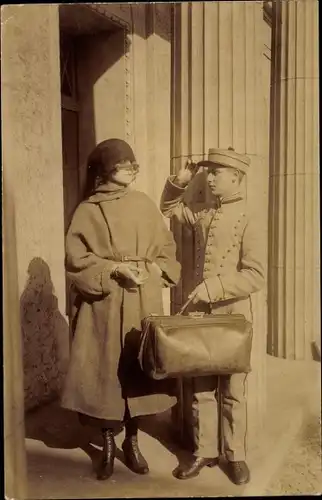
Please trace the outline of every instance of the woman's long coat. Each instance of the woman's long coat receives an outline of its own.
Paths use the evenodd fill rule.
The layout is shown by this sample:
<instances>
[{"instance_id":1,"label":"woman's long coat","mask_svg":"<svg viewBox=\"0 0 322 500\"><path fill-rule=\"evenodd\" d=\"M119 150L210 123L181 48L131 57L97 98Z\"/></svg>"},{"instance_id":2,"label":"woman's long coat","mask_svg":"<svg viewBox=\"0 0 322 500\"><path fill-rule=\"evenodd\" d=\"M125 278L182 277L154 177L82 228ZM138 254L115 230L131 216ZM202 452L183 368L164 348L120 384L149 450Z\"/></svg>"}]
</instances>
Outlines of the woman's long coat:
<instances>
[{"instance_id":1,"label":"woman's long coat","mask_svg":"<svg viewBox=\"0 0 322 500\"><path fill-rule=\"evenodd\" d=\"M126 190L112 196L107 193L96 193L77 208L67 235L66 244L66 265L67 273L78 293L74 303L73 331L74 335L69 369L62 398L62 406L96 418L110 420L123 420L127 403L131 416L157 413L165 410L175 404L174 390L168 382L154 382L142 373L137 358L139 346L141 319L149 314L162 314L162 287L165 283L172 287L178 282L180 275L180 264L176 261L174 240L155 204L144 193ZM145 258L157 263L163 272L163 277L150 262L140 262L135 264L148 272L148 280L143 286L130 289L123 286L110 277L111 269L122 257Z\"/></svg>"}]
</instances>

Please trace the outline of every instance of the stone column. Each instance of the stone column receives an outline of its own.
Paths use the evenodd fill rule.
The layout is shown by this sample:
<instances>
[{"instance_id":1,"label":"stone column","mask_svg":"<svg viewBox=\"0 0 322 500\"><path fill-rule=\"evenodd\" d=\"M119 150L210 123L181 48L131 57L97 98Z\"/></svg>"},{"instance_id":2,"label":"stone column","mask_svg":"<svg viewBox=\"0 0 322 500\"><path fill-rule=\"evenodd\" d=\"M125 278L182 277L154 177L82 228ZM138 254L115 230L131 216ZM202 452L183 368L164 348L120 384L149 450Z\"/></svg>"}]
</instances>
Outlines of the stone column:
<instances>
[{"instance_id":1,"label":"stone column","mask_svg":"<svg viewBox=\"0 0 322 500\"><path fill-rule=\"evenodd\" d=\"M5 498L26 499L26 488L27 484L24 418L23 368L22 346L20 325L18 280L16 246L15 215L12 191L12 184L9 179L7 165L4 164L3 206L4 266L4 306L3 349L4 371L4 453L5 475Z\"/></svg>"},{"instance_id":2,"label":"stone column","mask_svg":"<svg viewBox=\"0 0 322 500\"><path fill-rule=\"evenodd\" d=\"M319 125L318 120L319 106L318 43L318 2L314 0L292 1L274 1L273 31L272 110L270 185L270 209L269 322L268 349L271 354L290 359L311 359L312 342L320 336L320 310L319 211Z\"/></svg>"},{"instance_id":3,"label":"stone column","mask_svg":"<svg viewBox=\"0 0 322 500\"><path fill-rule=\"evenodd\" d=\"M181 4L174 6L173 64L174 77L173 88L173 116L174 132L173 151L174 161L173 170L178 169L184 155L192 154L192 159L197 160L211 147L227 148L231 145L238 152L247 154L251 159L251 172L247 181L247 199L252 208L261 213L265 230L263 244L266 248L268 183L268 150L266 146L265 87L263 76L263 22L262 4L258 2L202 2ZM253 371L248 380L248 424L250 445L256 441L256 437L264 422L266 398L266 373L265 369L266 349L266 291L253 295L254 318ZM193 234L186 236L183 230L176 229L176 236L183 265L182 289L173 298L177 303L184 300L190 280L191 258L187 248L192 248ZM204 196L200 184L194 194Z\"/></svg>"}]
</instances>

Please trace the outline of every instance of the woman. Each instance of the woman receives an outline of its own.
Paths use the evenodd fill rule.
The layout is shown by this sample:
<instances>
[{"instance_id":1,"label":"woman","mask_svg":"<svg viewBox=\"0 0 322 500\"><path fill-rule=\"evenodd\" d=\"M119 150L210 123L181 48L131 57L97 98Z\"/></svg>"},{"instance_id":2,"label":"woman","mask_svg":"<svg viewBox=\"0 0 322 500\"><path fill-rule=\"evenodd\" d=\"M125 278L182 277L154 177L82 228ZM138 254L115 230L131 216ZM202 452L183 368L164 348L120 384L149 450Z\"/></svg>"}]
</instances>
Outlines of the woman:
<instances>
[{"instance_id":1,"label":"woman","mask_svg":"<svg viewBox=\"0 0 322 500\"><path fill-rule=\"evenodd\" d=\"M122 447L127 466L136 473L143 474L148 472L148 465L137 446L138 416L165 411L177 402L167 383L154 381L147 378L141 370L137 359L140 339L140 327L142 318L150 314L162 314L162 286L174 286L180 278L180 266L175 257L175 245L172 234L167 228L157 207L145 194L128 188L136 176L138 169L133 151L127 143L117 138L101 142L89 157L89 175L94 187L89 197L77 207L66 238L66 267L67 273L77 291L72 322L74 334L70 364L61 404L66 408L79 412L85 421L101 427L104 439L103 456L97 472L97 479L108 479L113 473L115 453L114 435L116 426L124 422L126 434Z\"/></svg>"}]
</instances>

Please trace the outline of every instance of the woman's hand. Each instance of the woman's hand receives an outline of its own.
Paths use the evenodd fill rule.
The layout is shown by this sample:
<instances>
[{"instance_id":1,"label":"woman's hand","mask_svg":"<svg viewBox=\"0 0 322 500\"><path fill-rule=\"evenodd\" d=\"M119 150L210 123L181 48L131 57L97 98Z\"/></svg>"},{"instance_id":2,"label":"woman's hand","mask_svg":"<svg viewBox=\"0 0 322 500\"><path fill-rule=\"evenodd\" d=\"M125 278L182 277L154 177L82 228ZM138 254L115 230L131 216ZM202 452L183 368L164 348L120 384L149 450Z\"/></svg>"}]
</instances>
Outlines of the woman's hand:
<instances>
[{"instance_id":1,"label":"woman's hand","mask_svg":"<svg viewBox=\"0 0 322 500\"><path fill-rule=\"evenodd\" d=\"M189 159L189 160L185 162L180 169L174 180L176 184L177 184L183 187L187 185L194 177L198 171L199 167L198 165L194 163Z\"/></svg>"},{"instance_id":2,"label":"woman's hand","mask_svg":"<svg viewBox=\"0 0 322 500\"><path fill-rule=\"evenodd\" d=\"M117 265L112 274L117 279L123 279L128 281L130 285L140 286L144 284L148 277L144 271L133 264L129 263L130 264L122 263Z\"/></svg>"}]
</instances>

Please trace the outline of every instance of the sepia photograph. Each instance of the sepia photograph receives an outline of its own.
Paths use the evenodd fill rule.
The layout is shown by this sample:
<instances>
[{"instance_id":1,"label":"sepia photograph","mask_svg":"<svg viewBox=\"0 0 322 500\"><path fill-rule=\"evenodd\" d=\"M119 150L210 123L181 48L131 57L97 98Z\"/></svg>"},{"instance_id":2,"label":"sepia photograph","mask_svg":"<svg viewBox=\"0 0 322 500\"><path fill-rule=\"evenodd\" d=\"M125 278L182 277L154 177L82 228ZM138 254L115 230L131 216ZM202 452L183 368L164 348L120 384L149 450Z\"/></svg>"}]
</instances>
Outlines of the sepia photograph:
<instances>
[{"instance_id":1,"label":"sepia photograph","mask_svg":"<svg viewBox=\"0 0 322 500\"><path fill-rule=\"evenodd\" d=\"M218 0L214 1L2 4L1 9L1 73L3 278L4 497L8 500L136 498L260 497L322 494L321 390L319 67L319 0Z\"/></svg>"}]
</instances>

